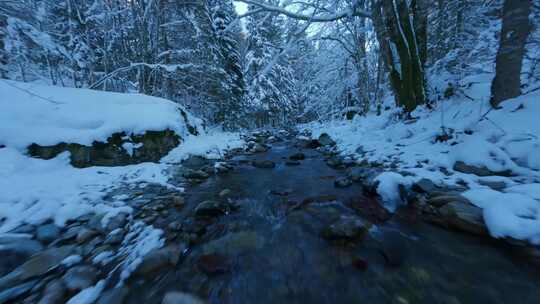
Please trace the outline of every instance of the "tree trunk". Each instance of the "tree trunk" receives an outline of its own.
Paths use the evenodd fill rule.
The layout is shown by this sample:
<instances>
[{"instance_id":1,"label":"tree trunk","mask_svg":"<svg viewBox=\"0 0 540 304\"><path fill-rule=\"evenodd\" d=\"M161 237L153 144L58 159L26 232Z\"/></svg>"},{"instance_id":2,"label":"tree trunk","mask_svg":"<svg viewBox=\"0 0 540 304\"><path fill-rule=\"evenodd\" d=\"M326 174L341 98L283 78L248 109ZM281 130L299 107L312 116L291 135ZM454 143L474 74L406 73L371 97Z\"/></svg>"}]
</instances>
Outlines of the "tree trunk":
<instances>
[{"instance_id":1,"label":"tree trunk","mask_svg":"<svg viewBox=\"0 0 540 304\"><path fill-rule=\"evenodd\" d=\"M500 38L500 45L497 53L496 62L496 73L492 83L491 92L491 106L497 108L502 101L519 96L521 93L520 82L523 57L525 53L525 46L531 27L529 20L529 16L531 9L531 0L505 0L503 7L502 28Z\"/></svg>"},{"instance_id":2,"label":"tree trunk","mask_svg":"<svg viewBox=\"0 0 540 304\"><path fill-rule=\"evenodd\" d=\"M7 19L5 15L0 14L0 78L7 78L7 64L8 62L7 53L5 49L5 44L4 39L6 38L7 30Z\"/></svg>"},{"instance_id":3,"label":"tree trunk","mask_svg":"<svg viewBox=\"0 0 540 304\"><path fill-rule=\"evenodd\" d=\"M402 106L407 113L411 112L419 105L425 103L426 97L425 89L424 66L427 56L426 40L427 26L427 17L422 15L426 13L424 0L412 1L409 7L409 0L375 0L373 7L373 21L383 58L390 75L390 81L395 97L397 105Z\"/></svg>"}]
</instances>

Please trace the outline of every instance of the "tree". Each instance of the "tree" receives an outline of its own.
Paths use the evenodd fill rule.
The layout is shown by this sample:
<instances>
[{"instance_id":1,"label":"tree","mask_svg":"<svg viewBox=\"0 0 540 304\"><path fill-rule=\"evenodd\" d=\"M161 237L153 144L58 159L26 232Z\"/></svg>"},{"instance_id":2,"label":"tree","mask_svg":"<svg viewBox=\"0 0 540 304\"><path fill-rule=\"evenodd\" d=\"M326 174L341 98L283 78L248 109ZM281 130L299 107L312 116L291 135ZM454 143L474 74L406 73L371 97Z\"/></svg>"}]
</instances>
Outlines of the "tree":
<instances>
[{"instance_id":1,"label":"tree","mask_svg":"<svg viewBox=\"0 0 540 304\"><path fill-rule=\"evenodd\" d=\"M244 115L246 86L240 60L240 34L241 30L238 23L234 24L236 21L236 14L233 4L231 0L211 0L210 5L212 23L217 45L217 49L222 60L222 67L225 72L226 76L222 81L224 95L219 102L218 109L216 115L216 121L223 123L225 129L229 129L234 130L241 126L246 126Z\"/></svg>"},{"instance_id":2,"label":"tree","mask_svg":"<svg viewBox=\"0 0 540 304\"><path fill-rule=\"evenodd\" d=\"M408 114L426 101L426 82L424 70L424 66L427 59L427 10L428 0L373 0L371 4L371 13L363 9L360 1L349 1L348 8L320 15L295 13L277 5L270 4L252 0L237 0L250 4L252 12L255 8L276 14L281 14L294 19L312 22L334 22L338 20L344 20L355 16L371 18L377 34L377 38L384 61L390 76L390 83L396 99L396 104L403 107ZM299 2L307 5L303 7L319 7L317 3L310 5L306 2ZM331 9L322 8L315 11L331 11Z\"/></svg>"},{"instance_id":3,"label":"tree","mask_svg":"<svg viewBox=\"0 0 540 304\"><path fill-rule=\"evenodd\" d=\"M7 67L8 61L7 52L5 48L5 39L7 35L7 16L5 15L0 11L0 78L7 78Z\"/></svg>"},{"instance_id":4,"label":"tree","mask_svg":"<svg viewBox=\"0 0 540 304\"><path fill-rule=\"evenodd\" d=\"M525 52L525 46L531 27L529 20L529 16L531 9L531 0L505 0L503 6L502 27L500 37L500 45L497 53L496 62L496 73L491 86L491 105L496 108L502 101L519 96L521 93L521 72L523 59Z\"/></svg>"},{"instance_id":5,"label":"tree","mask_svg":"<svg viewBox=\"0 0 540 304\"><path fill-rule=\"evenodd\" d=\"M248 79L248 97L258 120L258 126L270 125L274 126L282 125L287 121L295 103L294 84L294 77L291 68L288 64L287 46L284 42L283 31L283 19L273 14L264 13L249 16L246 21L246 27L249 33L249 44L247 58L246 75Z\"/></svg>"},{"instance_id":6,"label":"tree","mask_svg":"<svg viewBox=\"0 0 540 304\"><path fill-rule=\"evenodd\" d=\"M395 97L397 105L403 106L406 112L410 113L419 105L425 103L426 99L424 66L427 58L427 15L427 10L425 0L416 1L398 0L387 1L377 0L373 2L373 20L383 58L390 75L390 81Z\"/></svg>"}]
</instances>

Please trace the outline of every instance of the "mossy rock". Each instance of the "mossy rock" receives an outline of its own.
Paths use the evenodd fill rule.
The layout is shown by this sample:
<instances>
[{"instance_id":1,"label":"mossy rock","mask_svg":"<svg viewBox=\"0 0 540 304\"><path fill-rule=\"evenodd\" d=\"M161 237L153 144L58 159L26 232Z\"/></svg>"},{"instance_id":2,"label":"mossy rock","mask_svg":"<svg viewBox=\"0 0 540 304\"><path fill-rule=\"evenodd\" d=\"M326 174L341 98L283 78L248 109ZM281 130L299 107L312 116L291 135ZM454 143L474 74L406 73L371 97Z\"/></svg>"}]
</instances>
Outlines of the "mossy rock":
<instances>
[{"instance_id":1,"label":"mossy rock","mask_svg":"<svg viewBox=\"0 0 540 304\"><path fill-rule=\"evenodd\" d=\"M51 146L41 146L34 143L28 147L28 154L33 157L44 159L51 159L66 151L71 153L70 157L71 163L74 167L82 168L93 166L122 166L147 162L157 162L164 156L180 144L181 138L173 131L168 129L161 131L148 131L141 135L134 135L128 136L124 132L112 134L105 142L94 141L91 146L71 143L61 143ZM122 145L129 143L135 146L131 154Z\"/></svg>"}]
</instances>

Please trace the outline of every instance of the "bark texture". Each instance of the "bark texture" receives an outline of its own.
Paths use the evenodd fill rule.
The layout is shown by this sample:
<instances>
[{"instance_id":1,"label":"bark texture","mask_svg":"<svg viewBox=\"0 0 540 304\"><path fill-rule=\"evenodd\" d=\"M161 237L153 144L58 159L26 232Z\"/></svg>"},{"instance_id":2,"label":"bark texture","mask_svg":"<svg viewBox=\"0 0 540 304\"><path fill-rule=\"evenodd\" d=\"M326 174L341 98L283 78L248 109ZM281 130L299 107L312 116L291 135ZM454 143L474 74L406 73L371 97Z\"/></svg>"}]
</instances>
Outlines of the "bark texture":
<instances>
[{"instance_id":1,"label":"bark texture","mask_svg":"<svg viewBox=\"0 0 540 304\"><path fill-rule=\"evenodd\" d=\"M409 1L405 0L375 0L373 4L373 21L384 62L389 74L390 82L398 105L403 106L406 112L410 113L419 105L423 104L426 100L424 67L427 57L427 32L426 1L422 0Z\"/></svg>"},{"instance_id":2,"label":"bark texture","mask_svg":"<svg viewBox=\"0 0 540 304\"><path fill-rule=\"evenodd\" d=\"M521 71L523 58L525 54L525 45L531 29L531 25L529 19L529 15L531 11L531 0L505 0L503 7L502 28L501 30L500 43L496 59L496 74L493 80L491 90L491 98L490 102L493 107L498 107L502 101L519 96L521 93Z\"/></svg>"},{"instance_id":3,"label":"bark texture","mask_svg":"<svg viewBox=\"0 0 540 304\"><path fill-rule=\"evenodd\" d=\"M1 14L1 11L0 14L0 78L7 78L7 54L5 48L5 40L7 32L7 19L5 15Z\"/></svg>"}]
</instances>

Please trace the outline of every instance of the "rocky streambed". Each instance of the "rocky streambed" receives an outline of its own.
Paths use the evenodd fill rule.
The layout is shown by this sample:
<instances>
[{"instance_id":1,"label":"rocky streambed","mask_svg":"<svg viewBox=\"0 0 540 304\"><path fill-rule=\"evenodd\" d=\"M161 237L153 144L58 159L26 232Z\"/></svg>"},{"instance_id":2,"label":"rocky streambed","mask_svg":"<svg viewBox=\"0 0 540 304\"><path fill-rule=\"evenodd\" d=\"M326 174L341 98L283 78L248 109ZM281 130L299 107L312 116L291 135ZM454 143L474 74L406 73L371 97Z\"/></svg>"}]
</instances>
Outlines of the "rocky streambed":
<instances>
[{"instance_id":1,"label":"rocky streambed","mask_svg":"<svg viewBox=\"0 0 540 304\"><path fill-rule=\"evenodd\" d=\"M81 290L87 291L87 303L420 303L508 303L519 299L524 303L538 303L540 296L540 270L513 253L515 248L488 238L480 217L459 194L460 189L439 188L423 180L402 193L409 204L392 215L382 207L373 191L372 177L379 169L372 166L359 166L350 159L338 156L334 151L332 139L297 140L287 132L274 133L260 132L249 136L246 150L231 151L221 162L192 157L174 172L174 182L187 186L185 194L149 184L145 189L125 188L110 195L127 195L134 212L104 220L100 215L85 216L61 229L51 224L19 227L15 232L28 235L23 240L0 240L3 259L0 265L0 302L35 303L63 303L76 295L80 298ZM160 248L145 252L142 243L161 242Z\"/></svg>"}]
</instances>

